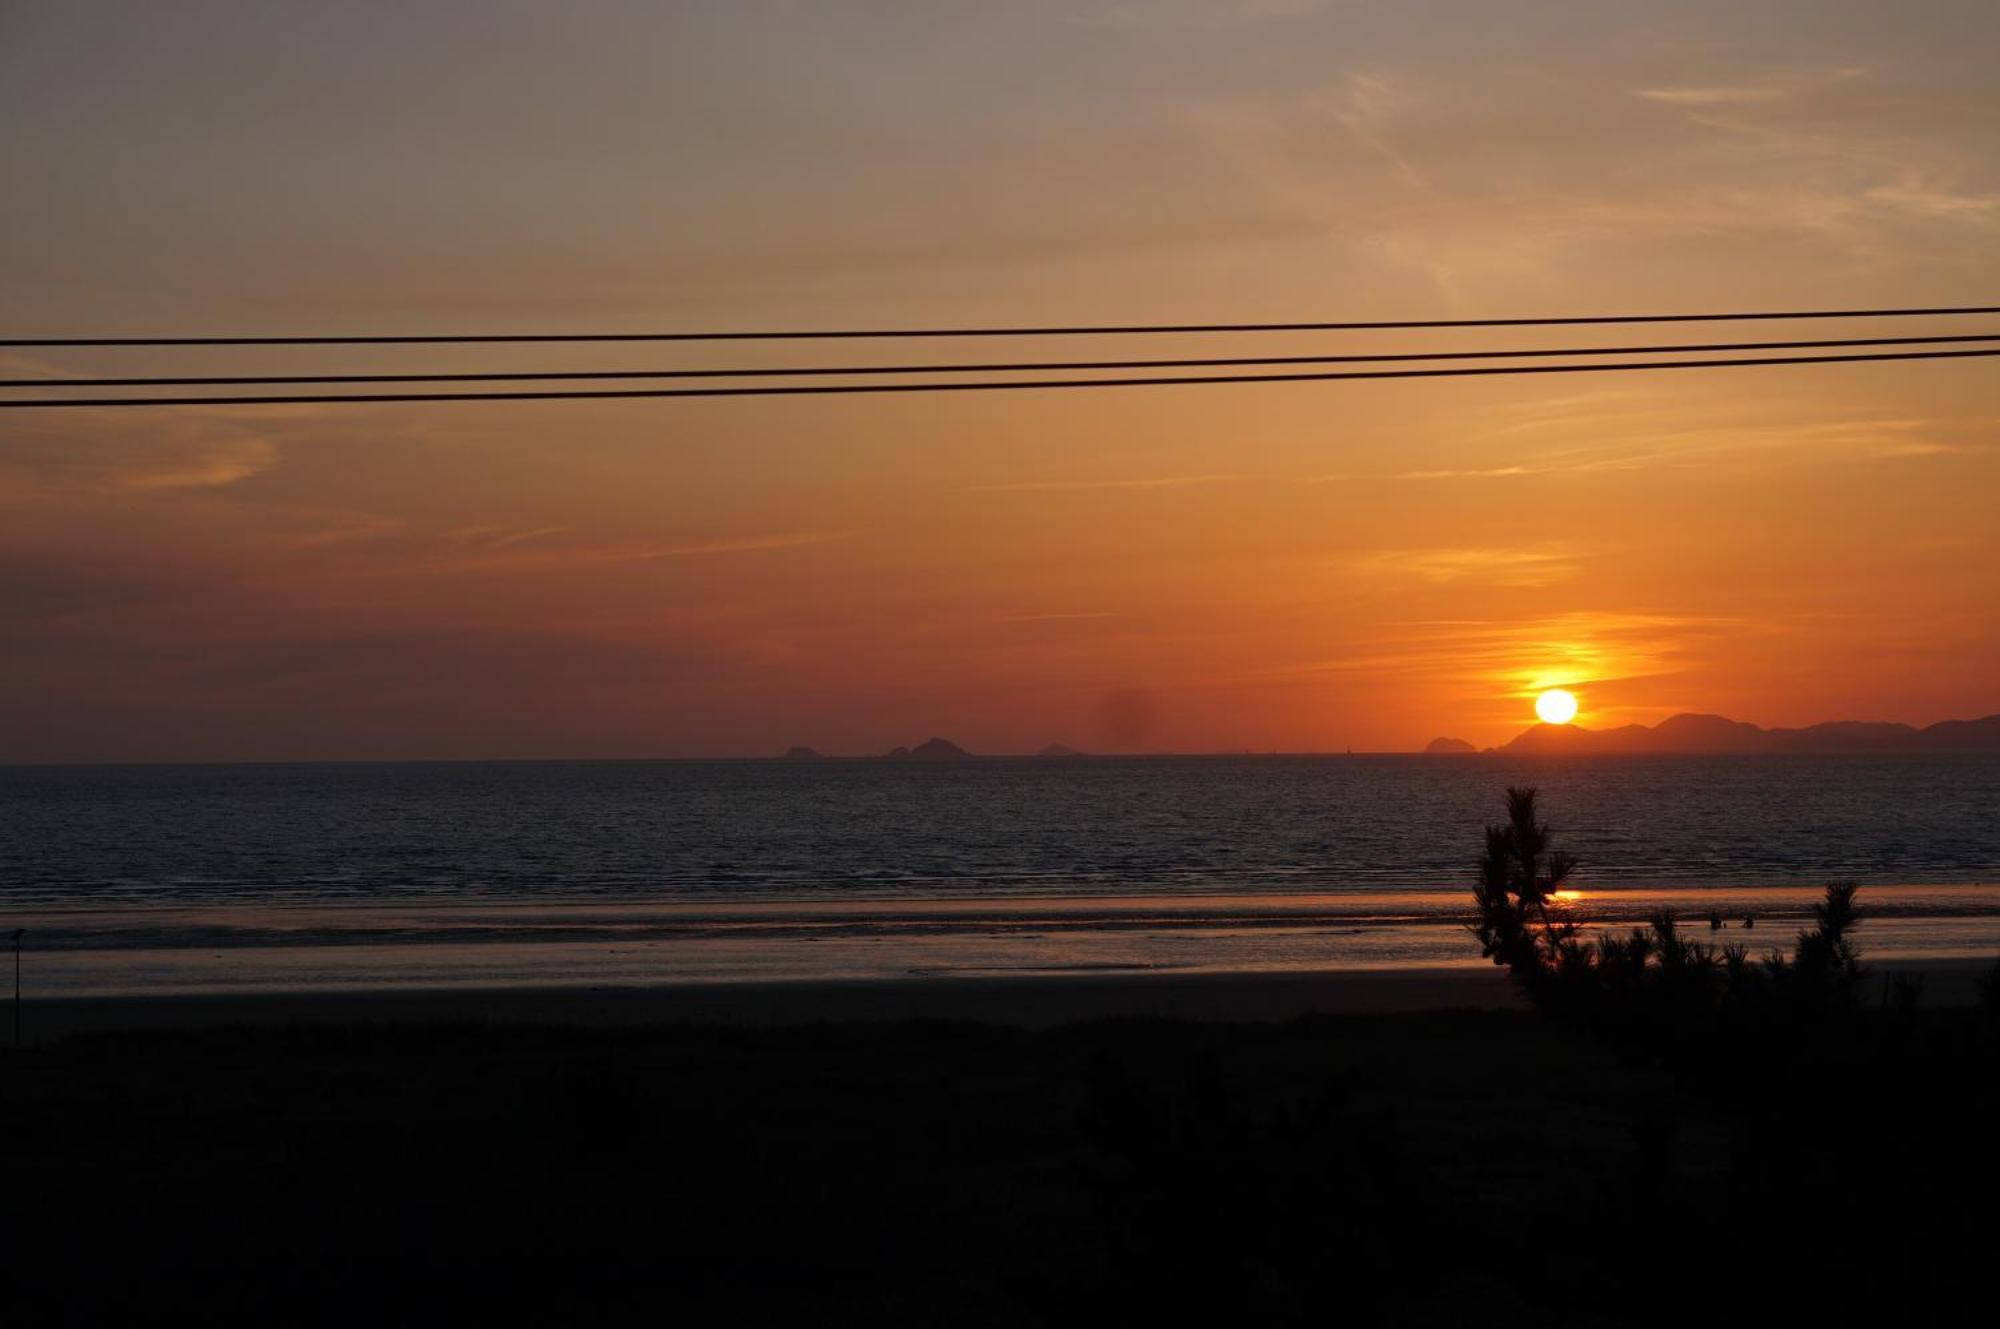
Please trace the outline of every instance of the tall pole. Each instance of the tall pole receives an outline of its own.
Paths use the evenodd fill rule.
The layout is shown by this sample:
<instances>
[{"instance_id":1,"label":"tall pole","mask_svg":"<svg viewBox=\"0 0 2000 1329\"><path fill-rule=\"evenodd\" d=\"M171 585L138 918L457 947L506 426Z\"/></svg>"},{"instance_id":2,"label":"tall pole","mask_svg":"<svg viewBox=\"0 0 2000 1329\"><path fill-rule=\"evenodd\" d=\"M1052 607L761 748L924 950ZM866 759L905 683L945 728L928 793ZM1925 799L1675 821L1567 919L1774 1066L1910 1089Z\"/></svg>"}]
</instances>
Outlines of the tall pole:
<instances>
[{"instance_id":1,"label":"tall pole","mask_svg":"<svg viewBox=\"0 0 2000 1329\"><path fill-rule=\"evenodd\" d=\"M14 954L15 963L14 970L14 1045L18 1050L21 1046L21 955L22 939L26 929L16 929L13 934Z\"/></svg>"}]
</instances>

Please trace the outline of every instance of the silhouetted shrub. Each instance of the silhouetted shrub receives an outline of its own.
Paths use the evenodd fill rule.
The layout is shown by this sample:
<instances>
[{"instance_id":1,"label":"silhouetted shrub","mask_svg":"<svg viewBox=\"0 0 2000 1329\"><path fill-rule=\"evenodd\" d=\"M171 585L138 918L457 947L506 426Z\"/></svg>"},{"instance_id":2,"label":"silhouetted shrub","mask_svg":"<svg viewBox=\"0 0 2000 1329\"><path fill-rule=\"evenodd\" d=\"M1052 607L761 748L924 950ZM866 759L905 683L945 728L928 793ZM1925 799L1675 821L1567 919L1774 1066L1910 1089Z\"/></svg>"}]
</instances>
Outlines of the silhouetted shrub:
<instances>
[{"instance_id":1,"label":"silhouetted shrub","mask_svg":"<svg viewBox=\"0 0 2000 1329\"><path fill-rule=\"evenodd\" d=\"M1533 788L1507 789L1507 822L1486 828L1486 849L1479 863L1475 899L1480 911L1472 929L1481 942L1483 954L1504 966L1540 1000L1545 1000L1549 977L1579 959L1575 926L1559 914L1550 915L1548 903L1576 869L1576 861L1569 854L1550 850L1550 829L1537 819L1536 792Z\"/></svg>"},{"instance_id":2,"label":"silhouetted shrub","mask_svg":"<svg viewBox=\"0 0 2000 1329\"><path fill-rule=\"evenodd\" d=\"M1576 863L1553 849L1548 828L1537 820L1534 790L1507 790L1508 823L1488 828L1473 895L1479 913L1472 926L1487 956L1510 971L1538 1011L1598 1036L1628 1060L1664 1068L1674 1085L1635 1131L1635 1182L1626 1203L1610 1211L1620 1232L1676 1242L1697 1224L1723 1244L1754 1245L1794 1317L1822 1324L1967 1323L1990 1312L1973 1267L1992 1245L2000 1171L1988 1139L2000 1102L2000 963L1983 979L1979 1010L1920 1010L1924 984L1907 976L1884 976L1878 1001L1866 1001L1857 937L1862 915L1853 883L1829 884L1789 954L1775 948L1758 957L1743 943L1715 947L1691 940L1666 912L1642 927L1585 940L1554 898L1551 880L1569 877ZM1715 1188L1728 1201L1719 1207L1653 1185L1669 1166L1676 1100L1683 1094L1721 1112L1732 1137ZM1867 1257L1831 1261L1829 1253L1863 1214L1897 1216L1869 1226ZM1612 1307L1607 1322L1681 1323L1690 1312L1633 1302Z\"/></svg>"},{"instance_id":3,"label":"silhouetted shrub","mask_svg":"<svg viewBox=\"0 0 2000 1329\"><path fill-rule=\"evenodd\" d=\"M1574 856L1552 847L1552 832L1539 818L1536 789L1515 787L1506 790L1507 821L1487 828L1474 889L1477 916L1471 926L1487 958L1508 969L1538 1010L1583 1021L1616 1039L1634 1054L1664 1055L1691 1039L1712 1040L1717 1019L1734 1021L1736 1036L1748 1025L1820 1020L1855 1009L1862 975L1854 934L1860 920L1853 883L1830 884L1813 911L1813 925L1799 934L1791 957L1773 948L1758 963L1743 945L1717 947L1686 936L1672 913L1660 910L1643 927L1586 941L1555 897L1579 866ZM1896 998L1913 1004L1914 991Z\"/></svg>"}]
</instances>

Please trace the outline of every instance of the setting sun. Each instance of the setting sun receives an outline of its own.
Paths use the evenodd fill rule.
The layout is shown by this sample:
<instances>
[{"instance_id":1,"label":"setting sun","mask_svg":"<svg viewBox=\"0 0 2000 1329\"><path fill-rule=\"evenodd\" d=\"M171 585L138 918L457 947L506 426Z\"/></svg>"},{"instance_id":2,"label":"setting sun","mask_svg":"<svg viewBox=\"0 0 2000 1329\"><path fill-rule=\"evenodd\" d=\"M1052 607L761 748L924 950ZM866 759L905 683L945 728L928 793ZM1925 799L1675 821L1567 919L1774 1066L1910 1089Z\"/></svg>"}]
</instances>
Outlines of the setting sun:
<instances>
[{"instance_id":1,"label":"setting sun","mask_svg":"<svg viewBox=\"0 0 2000 1329\"><path fill-rule=\"evenodd\" d=\"M1535 704L1536 715L1545 723L1560 725L1569 723L1577 715L1578 705L1576 697L1568 691L1559 688L1542 692L1537 698Z\"/></svg>"}]
</instances>

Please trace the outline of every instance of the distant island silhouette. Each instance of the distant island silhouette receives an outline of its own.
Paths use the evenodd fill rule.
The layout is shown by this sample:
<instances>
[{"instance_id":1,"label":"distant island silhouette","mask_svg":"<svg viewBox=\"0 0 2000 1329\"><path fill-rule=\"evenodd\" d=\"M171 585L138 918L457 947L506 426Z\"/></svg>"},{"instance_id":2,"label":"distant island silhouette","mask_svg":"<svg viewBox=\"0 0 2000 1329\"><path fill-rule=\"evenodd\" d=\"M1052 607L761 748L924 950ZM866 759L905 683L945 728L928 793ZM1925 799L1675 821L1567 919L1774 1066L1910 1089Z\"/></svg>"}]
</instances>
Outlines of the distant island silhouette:
<instances>
[{"instance_id":1,"label":"distant island silhouette","mask_svg":"<svg viewBox=\"0 0 2000 1329\"><path fill-rule=\"evenodd\" d=\"M933 737L913 748L898 746L886 754L884 758L892 760L949 761L966 759L975 755L947 739Z\"/></svg>"},{"instance_id":2,"label":"distant island silhouette","mask_svg":"<svg viewBox=\"0 0 2000 1329\"><path fill-rule=\"evenodd\" d=\"M2000 713L1973 720L1943 721L1921 729L1898 723L1834 721L1797 729L1769 729L1715 715L1683 713L1650 727L1636 724L1607 730L1591 730L1579 725L1536 724L1502 746L1488 750L1506 754L1661 754L1696 755L1936 753L1941 752L2000 752ZM1439 740L1425 751L1457 751L1438 747Z\"/></svg>"},{"instance_id":3,"label":"distant island silhouette","mask_svg":"<svg viewBox=\"0 0 2000 1329\"><path fill-rule=\"evenodd\" d=\"M1653 726L1635 724L1597 731L1578 724L1535 724L1504 744L1482 749L1463 739L1446 735L1431 739L1420 751L1425 756L1469 756L1487 753L1514 755L1603 755L1916 754L1958 752L2000 753L2000 713L1970 720L1947 720L1921 728L1890 722L1832 721L1799 728L1766 728L1713 714L1679 713ZM913 747L900 745L872 757L848 755L845 760L952 762L985 758L950 740L934 736ZM1093 755L1060 742L1049 744L1030 755L1039 760L1073 759ZM833 759L808 745L788 747L781 759L790 762L812 762ZM1180 754L1192 756L1249 756L1257 753L1243 750ZM1021 754L999 754L994 760L1021 760Z\"/></svg>"}]
</instances>

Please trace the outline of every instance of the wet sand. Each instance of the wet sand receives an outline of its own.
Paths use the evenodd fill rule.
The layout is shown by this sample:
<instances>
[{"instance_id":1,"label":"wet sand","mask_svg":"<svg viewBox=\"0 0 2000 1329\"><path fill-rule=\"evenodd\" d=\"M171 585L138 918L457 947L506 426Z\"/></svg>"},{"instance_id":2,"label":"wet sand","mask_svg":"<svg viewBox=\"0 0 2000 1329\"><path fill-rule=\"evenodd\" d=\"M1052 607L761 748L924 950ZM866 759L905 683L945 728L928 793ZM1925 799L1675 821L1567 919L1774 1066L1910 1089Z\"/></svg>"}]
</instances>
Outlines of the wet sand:
<instances>
[{"instance_id":1,"label":"wet sand","mask_svg":"<svg viewBox=\"0 0 2000 1329\"><path fill-rule=\"evenodd\" d=\"M1035 1028L1088 1019L1134 1017L1218 1020L1283 1020L1306 1014L1511 1008L1517 996L1498 970L1410 970L1348 973L959 977L875 981L745 982L644 986L470 988L425 990L55 998L27 1003L24 1018L30 1040L117 1029L194 1028L241 1024L468 1021L606 1027L677 1023L772 1026L832 1021L952 1020Z\"/></svg>"},{"instance_id":2,"label":"wet sand","mask_svg":"<svg viewBox=\"0 0 2000 1329\"><path fill-rule=\"evenodd\" d=\"M945 1020L1037 1029L1084 1020L1137 1017L1211 1021L1277 1021L1304 1015L1519 1009L1519 996L1503 975L1491 968L1411 969L1338 973L1146 974L917 978L881 981L739 982L649 986L570 986L153 996L127 995L28 1000L24 1008L24 1035L31 1044L76 1034L128 1029L180 1029L244 1025L481 1022L559 1026L626 1027L666 1024L781 1026L823 1022ZM1925 1005L1962 1005L1974 1000L1989 961L1944 960L1877 966L1874 975L1910 974L1923 979Z\"/></svg>"},{"instance_id":3,"label":"wet sand","mask_svg":"<svg viewBox=\"0 0 2000 1329\"><path fill-rule=\"evenodd\" d=\"M1739 1118L1610 1044L1523 1011L1373 1011L1417 1002L1506 1000L1504 981L1479 985L1422 975L973 981L95 1001L35 1012L108 1031L0 1054L0 1238L13 1262L8 1307L20 1324L127 1324L190 1306L212 1323L362 1323L1043 1324L1679 1325L1690 1303L1635 1280L1665 1253L1696 1282L1709 1321L1777 1298L1815 1324L1985 1323L1993 1226L1995 1101L1976 1012L1930 1009L1886 1061L1861 1048L1764 1078ZM1033 1030L985 1024L1179 1009L1214 1019L1100 1019ZM1238 1020L1362 1002L1369 1013ZM109 1031L110 1027L221 1022L234 1027ZM1826 1275L1826 1241L1839 1235L1841 1274Z\"/></svg>"},{"instance_id":4,"label":"wet sand","mask_svg":"<svg viewBox=\"0 0 2000 1329\"><path fill-rule=\"evenodd\" d=\"M1507 994L1466 933L1460 892L1356 892L1330 895L1224 895L782 901L300 904L49 909L8 915L6 924L28 928L24 983L40 1027L105 1027L104 1020L187 1021L333 1009L402 1020L406 1011L589 1023L695 1019L772 1023L855 1014L861 1018L940 1015L1030 1025L1103 1014L1168 1014L1193 1018L1279 1018L1315 1010L1430 1009L1506 1001ZM1956 990L1950 966L2000 956L2000 888L1989 886L1868 888L1863 958L1879 968L1925 967ZM1818 892L1790 889L1578 892L1561 903L1586 930L1624 930L1664 907L1687 919L1703 942L1789 948ZM1714 932L1701 925L1712 911L1727 924Z\"/></svg>"}]
</instances>

